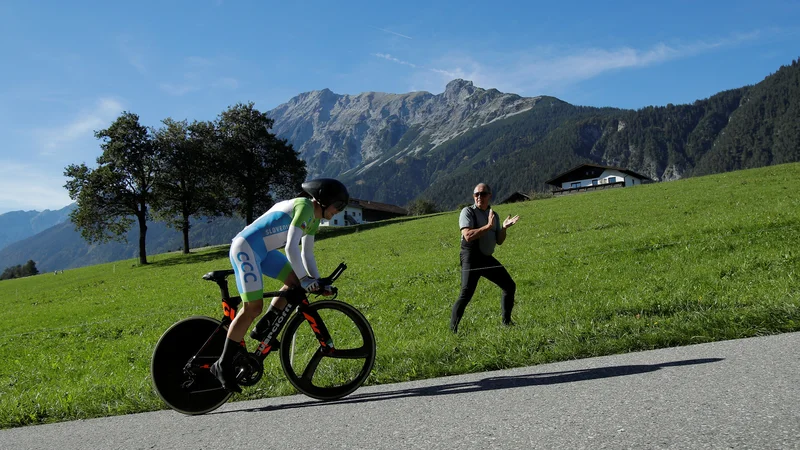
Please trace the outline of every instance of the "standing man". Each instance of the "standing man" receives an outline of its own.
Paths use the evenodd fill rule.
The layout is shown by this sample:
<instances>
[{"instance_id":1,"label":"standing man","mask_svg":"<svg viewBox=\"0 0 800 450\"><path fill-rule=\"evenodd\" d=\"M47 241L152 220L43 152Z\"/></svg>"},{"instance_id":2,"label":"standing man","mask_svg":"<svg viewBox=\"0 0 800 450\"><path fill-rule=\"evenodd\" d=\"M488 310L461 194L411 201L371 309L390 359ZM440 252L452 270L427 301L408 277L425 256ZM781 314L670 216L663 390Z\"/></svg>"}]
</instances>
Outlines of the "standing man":
<instances>
[{"instance_id":1,"label":"standing man","mask_svg":"<svg viewBox=\"0 0 800 450\"><path fill-rule=\"evenodd\" d=\"M519 216L509 216L500 224L499 216L490 208L491 189L486 183L480 183L473 190L474 205L462 208L459 219L459 224L461 231L461 249L460 254L461 270L461 293L452 308L450 324L452 333L457 333L459 323L469 302L473 296L479 280L483 276L500 287L502 291L501 303L502 323L506 325L513 325L511 318L516 285L506 269L497 259L492 256L495 246L503 243L507 235L507 229L519 220Z\"/></svg>"}]
</instances>

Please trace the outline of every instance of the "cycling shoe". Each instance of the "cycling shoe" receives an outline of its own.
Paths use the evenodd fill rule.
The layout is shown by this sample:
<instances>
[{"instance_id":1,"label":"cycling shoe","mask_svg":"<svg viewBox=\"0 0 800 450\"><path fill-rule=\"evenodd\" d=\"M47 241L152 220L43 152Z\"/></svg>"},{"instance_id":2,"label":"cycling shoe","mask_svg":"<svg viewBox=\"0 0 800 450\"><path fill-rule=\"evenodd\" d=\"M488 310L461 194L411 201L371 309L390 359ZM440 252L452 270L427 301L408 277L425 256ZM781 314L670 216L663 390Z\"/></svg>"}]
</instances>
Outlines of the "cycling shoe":
<instances>
[{"instance_id":1,"label":"cycling shoe","mask_svg":"<svg viewBox=\"0 0 800 450\"><path fill-rule=\"evenodd\" d=\"M243 392L237 383L233 372L233 368L223 368L219 359L211 366L210 370L211 374L215 376L226 390L237 393Z\"/></svg>"}]
</instances>

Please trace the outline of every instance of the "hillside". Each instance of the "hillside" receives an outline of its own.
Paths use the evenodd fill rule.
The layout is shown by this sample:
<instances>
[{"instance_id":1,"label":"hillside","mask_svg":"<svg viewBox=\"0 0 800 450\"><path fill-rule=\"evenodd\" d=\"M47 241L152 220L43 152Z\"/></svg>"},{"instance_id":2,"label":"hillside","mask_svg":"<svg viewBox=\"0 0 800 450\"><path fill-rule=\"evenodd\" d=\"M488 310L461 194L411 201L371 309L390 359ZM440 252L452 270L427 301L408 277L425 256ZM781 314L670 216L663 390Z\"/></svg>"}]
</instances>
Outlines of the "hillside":
<instances>
[{"instance_id":1,"label":"hillside","mask_svg":"<svg viewBox=\"0 0 800 450\"><path fill-rule=\"evenodd\" d=\"M138 257L138 228L134 227L126 234L127 242L112 242L100 244L89 244L82 238L72 222L67 221L51 227L35 235L14 243L0 250L0 261L6 267L23 264L29 260L33 260L40 272L69 269L129 258ZM244 220L239 218L218 218L211 222L193 220L190 232L190 242L194 248L229 243L233 236L244 227ZM162 222L149 222L148 226L147 239L147 249L148 255L182 250L182 235L179 231L169 228Z\"/></svg>"},{"instance_id":2,"label":"hillside","mask_svg":"<svg viewBox=\"0 0 800 450\"><path fill-rule=\"evenodd\" d=\"M459 291L457 211L355 230L320 240L315 249L321 272L328 272L343 260L350 266L337 283L341 299L357 307L371 322L378 344L377 362L368 382L378 384L419 379L800 330L800 294L796 282L800 265L800 191L794 188L800 175L800 164L795 163L632 187L497 206L498 213L522 216L496 254L518 284L513 328L500 326L498 288L482 280L455 337L447 327L450 309ZM138 266L135 259L0 282L0 295L6 311L0 318L0 373L0 428L160 409L164 406L153 392L149 376L150 356L161 334L176 321L194 315L221 316L217 287L199 278L206 272L229 267L226 245L188 254L153 254L153 264ZM274 356L266 361L264 381L234 397L234 401L294 393ZM266 289L278 288L275 280L266 280Z\"/></svg>"},{"instance_id":3,"label":"hillside","mask_svg":"<svg viewBox=\"0 0 800 450\"><path fill-rule=\"evenodd\" d=\"M0 250L8 245L34 235L51 227L69 220L68 216L74 207L74 203L59 210L29 211L12 211L0 215Z\"/></svg>"}]
</instances>

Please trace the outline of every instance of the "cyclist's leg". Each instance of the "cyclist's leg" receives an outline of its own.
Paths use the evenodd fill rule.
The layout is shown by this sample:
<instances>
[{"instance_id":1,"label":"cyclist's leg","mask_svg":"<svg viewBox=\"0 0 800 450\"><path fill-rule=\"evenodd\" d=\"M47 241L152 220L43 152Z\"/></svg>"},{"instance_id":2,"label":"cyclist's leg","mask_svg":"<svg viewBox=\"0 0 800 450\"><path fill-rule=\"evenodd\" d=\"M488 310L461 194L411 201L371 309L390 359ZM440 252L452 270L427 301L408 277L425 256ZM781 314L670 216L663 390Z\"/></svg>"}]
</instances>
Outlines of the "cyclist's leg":
<instances>
[{"instance_id":1,"label":"cyclist's leg","mask_svg":"<svg viewBox=\"0 0 800 450\"><path fill-rule=\"evenodd\" d=\"M461 290L458 298L454 304L451 311L450 327L452 332L457 332L458 326L463 315L466 307L472 298L476 289L479 279L481 275L480 270L475 270L479 265L479 261L475 261L474 255L467 251L460 252L461 268Z\"/></svg>"},{"instance_id":2,"label":"cyclist's leg","mask_svg":"<svg viewBox=\"0 0 800 450\"><path fill-rule=\"evenodd\" d=\"M298 284L297 279L286 256L278 250L271 250L261 261L261 270L264 275L275 279L284 283L284 286L279 290L287 290L289 286ZM258 322L251 332L250 336L254 339L261 340L267 332L274 320L286 306L286 299L282 297L274 297L262 319Z\"/></svg>"},{"instance_id":3,"label":"cyclist's leg","mask_svg":"<svg viewBox=\"0 0 800 450\"><path fill-rule=\"evenodd\" d=\"M516 285L512 278L504 266L495 258L491 256L487 258L487 268L483 271L482 275L502 289L501 304L502 322L507 325L511 324L511 312L514 306Z\"/></svg>"},{"instance_id":4,"label":"cyclist's leg","mask_svg":"<svg viewBox=\"0 0 800 450\"><path fill-rule=\"evenodd\" d=\"M279 290L286 290L291 286L298 285L299 283L285 254L277 249L269 252L262 262L261 268L264 275L268 276L282 282L285 285ZM274 297L271 302L271 306L273 306L282 311L286 304L286 299L282 297Z\"/></svg>"},{"instance_id":5,"label":"cyclist's leg","mask_svg":"<svg viewBox=\"0 0 800 450\"><path fill-rule=\"evenodd\" d=\"M232 391L241 392L236 382L233 366L233 359L241 349L241 342L247 330L263 308L263 283L261 271L261 259L258 252L259 248L257 240L255 248L243 236L238 236L233 239L229 254L236 280L237 288L244 303L244 305L229 327L221 358L212 365L211 370L225 388Z\"/></svg>"},{"instance_id":6,"label":"cyclist's leg","mask_svg":"<svg viewBox=\"0 0 800 450\"><path fill-rule=\"evenodd\" d=\"M246 239L241 236L236 236L232 242L230 250L230 258L236 281L237 288L244 303L244 307L234 319L228 330L228 338L237 342L241 341L252 323L261 313L263 309L262 255L268 254L262 240L257 235L255 239Z\"/></svg>"}]
</instances>

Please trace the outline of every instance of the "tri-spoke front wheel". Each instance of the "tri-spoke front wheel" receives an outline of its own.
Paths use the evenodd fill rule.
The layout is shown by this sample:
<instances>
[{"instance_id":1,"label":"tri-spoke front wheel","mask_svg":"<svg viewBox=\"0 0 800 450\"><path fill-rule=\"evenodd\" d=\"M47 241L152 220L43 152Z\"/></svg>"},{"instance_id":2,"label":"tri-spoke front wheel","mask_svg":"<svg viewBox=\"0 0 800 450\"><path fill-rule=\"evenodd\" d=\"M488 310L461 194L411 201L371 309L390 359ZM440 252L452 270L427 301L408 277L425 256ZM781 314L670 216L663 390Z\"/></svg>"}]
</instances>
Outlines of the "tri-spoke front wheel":
<instances>
[{"instance_id":1,"label":"tri-spoke front wheel","mask_svg":"<svg viewBox=\"0 0 800 450\"><path fill-rule=\"evenodd\" d=\"M368 377L375 362L376 346L373 330L363 314L349 304L336 300L323 300L312 304L295 314L286 326L280 346L280 356L283 369L289 380L296 389L308 396L322 400L334 400L345 396L356 390Z\"/></svg>"}]
</instances>

